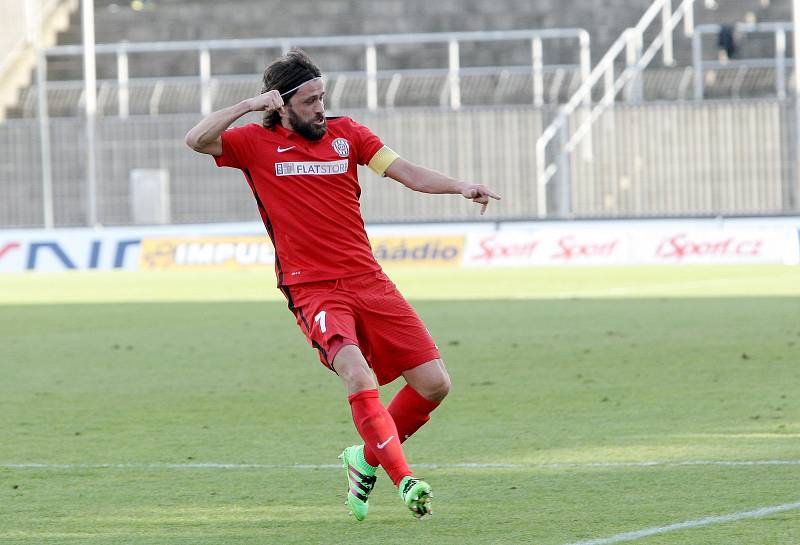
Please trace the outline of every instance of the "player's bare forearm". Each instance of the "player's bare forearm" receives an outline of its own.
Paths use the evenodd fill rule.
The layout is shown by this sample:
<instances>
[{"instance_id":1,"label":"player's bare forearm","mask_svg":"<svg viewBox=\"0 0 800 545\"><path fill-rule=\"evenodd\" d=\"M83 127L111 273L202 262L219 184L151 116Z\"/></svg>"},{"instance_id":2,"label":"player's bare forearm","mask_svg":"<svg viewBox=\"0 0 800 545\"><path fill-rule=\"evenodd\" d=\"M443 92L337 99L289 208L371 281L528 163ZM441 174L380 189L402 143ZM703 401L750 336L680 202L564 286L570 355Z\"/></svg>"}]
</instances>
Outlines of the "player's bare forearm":
<instances>
[{"instance_id":1,"label":"player's bare forearm","mask_svg":"<svg viewBox=\"0 0 800 545\"><path fill-rule=\"evenodd\" d=\"M500 201L500 197L484 185L460 181L454 179L444 174L410 162L398 157L386 170L385 174L413 190L431 194L460 194L464 197L482 205L481 214L485 212L490 197Z\"/></svg>"},{"instance_id":2,"label":"player's bare forearm","mask_svg":"<svg viewBox=\"0 0 800 545\"><path fill-rule=\"evenodd\" d=\"M253 111L275 110L283 106L283 101L278 91L271 91L258 96L244 100L234 105L211 113L186 133L185 141L188 146L198 152L218 156L222 154L222 144L221 135L232 123L244 115Z\"/></svg>"},{"instance_id":3,"label":"player's bare forearm","mask_svg":"<svg viewBox=\"0 0 800 545\"><path fill-rule=\"evenodd\" d=\"M397 158L386 170L386 175L394 179L413 190L425 193L436 194L461 194L464 182L460 182L448 176L433 170L410 162L402 158Z\"/></svg>"},{"instance_id":4,"label":"player's bare forearm","mask_svg":"<svg viewBox=\"0 0 800 545\"><path fill-rule=\"evenodd\" d=\"M208 153L214 155L221 155L222 151L221 134L235 121L250 111L248 101L245 100L235 105L213 112L204 118L187 133L185 139L186 144L195 151L202 153Z\"/></svg>"}]
</instances>

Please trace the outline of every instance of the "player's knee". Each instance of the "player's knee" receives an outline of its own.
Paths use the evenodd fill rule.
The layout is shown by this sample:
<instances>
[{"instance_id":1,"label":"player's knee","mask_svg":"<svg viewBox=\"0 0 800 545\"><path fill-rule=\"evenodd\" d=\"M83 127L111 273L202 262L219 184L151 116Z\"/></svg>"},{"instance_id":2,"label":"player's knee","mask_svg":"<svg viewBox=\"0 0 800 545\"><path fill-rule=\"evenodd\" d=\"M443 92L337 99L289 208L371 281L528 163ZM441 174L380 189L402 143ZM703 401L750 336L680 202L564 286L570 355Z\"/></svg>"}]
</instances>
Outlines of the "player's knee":
<instances>
[{"instance_id":1,"label":"player's knee","mask_svg":"<svg viewBox=\"0 0 800 545\"><path fill-rule=\"evenodd\" d=\"M448 394L451 388L451 381L449 376L445 373L436 381L431 386L428 397L432 401L441 402Z\"/></svg>"},{"instance_id":2,"label":"player's knee","mask_svg":"<svg viewBox=\"0 0 800 545\"><path fill-rule=\"evenodd\" d=\"M347 373L340 375L346 386L348 392L355 393L360 391L373 389L377 388L377 382L368 367L355 367L349 368Z\"/></svg>"},{"instance_id":3,"label":"player's knee","mask_svg":"<svg viewBox=\"0 0 800 545\"><path fill-rule=\"evenodd\" d=\"M415 368L404 374L407 382L414 389L423 397L434 402L441 402L448 394L451 388L451 381L446 369L441 359L436 359Z\"/></svg>"},{"instance_id":4,"label":"player's knee","mask_svg":"<svg viewBox=\"0 0 800 545\"><path fill-rule=\"evenodd\" d=\"M448 394L451 387L451 383L449 375L445 372L428 379L424 385L420 388L418 388L420 394L427 399L434 402L441 402Z\"/></svg>"}]
</instances>

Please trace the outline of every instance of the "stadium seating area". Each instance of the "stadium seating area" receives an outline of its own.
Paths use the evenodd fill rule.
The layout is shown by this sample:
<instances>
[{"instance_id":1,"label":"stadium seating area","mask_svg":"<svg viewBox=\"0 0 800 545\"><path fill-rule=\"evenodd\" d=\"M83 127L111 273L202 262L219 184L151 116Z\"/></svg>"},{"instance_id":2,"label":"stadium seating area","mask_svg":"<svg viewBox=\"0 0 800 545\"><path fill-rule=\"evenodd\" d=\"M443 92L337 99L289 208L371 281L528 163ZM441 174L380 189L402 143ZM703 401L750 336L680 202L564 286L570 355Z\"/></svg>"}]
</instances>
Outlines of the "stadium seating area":
<instances>
[{"instance_id":1,"label":"stadium seating area","mask_svg":"<svg viewBox=\"0 0 800 545\"><path fill-rule=\"evenodd\" d=\"M537 184L537 168L552 166L565 132L560 132L541 159L536 152L538 138L556 117L556 107L572 96L580 84L576 39L545 42L541 108L532 108L534 90L530 38L503 42L460 42L460 112L452 112L447 43L377 45L377 111L368 110L365 46L306 47L327 73L327 109L333 114L353 115L412 160L464 179L484 180L504 196L504 206L491 212L498 219L529 219L533 217L640 217L688 215L740 215L788 213L797 210L791 101L774 100L779 80L791 94L791 70L775 70L775 34L733 34L739 48L730 61L721 62L717 28L706 27L703 44L705 98L760 98L764 100L695 101L691 41L675 31L675 66L665 67L657 56L642 75L641 97L601 114L587 138L546 186ZM0 127L0 164L9 183L0 210L4 227L38 227L45 223L45 172L51 172L56 227L91 225L87 164L96 167L97 221L103 225L129 225L136 222L131 209L131 176L135 169L159 169L169 174L172 223L257 220L249 190L234 173L214 168L187 149L182 137L204 109L225 106L259 92L262 67L278 50L248 48L210 51L210 78L200 84L198 49L181 52L129 53L129 85L119 86L115 52L99 54L95 161L88 162L81 61L79 56L53 57L48 65L48 131L40 130L36 87L25 88ZM137 0L136 10L128 0L96 1L97 43L141 42L240 38L245 39L446 31L584 28L591 34L594 64L623 30L638 22L651 0L520 0L424 2L420 0L229 1ZM472 220L475 212L458 201L420 201L398 187L364 194L364 214L368 222ZM787 5L754 0L696 0L695 23L701 25L788 19ZM80 16L73 14L71 27L60 36L60 45L80 44ZM569 122L574 131L586 112L578 108ZM593 90L595 100L604 92L603 79Z\"/></svg>"},{"instance_id":2,"label":"stadium seating area","mask_svg":"<svg viewBox=\"0 0 800 545\"><path fill-rule=\"evenodd\" d=\"M635 24L651 0L543 0L536 2L520 0L445 0L434 2L423 0L325 0L294 0L290 2L255 0L230 0L223 2L212 0L151 0L152 9L132 10L126 0L95 0L97 42L196 40L400 33L559 28L576 27L588 29L593 41L593 58L599 58L624 29ZM698 0L695 15L697 24L711 23L730 24L751 19L759 21L787 21L791 19L790 2L771 0ZM434 56L419 58L419 49L412 50L413 58L399 48L396 52L389 51L386 59L390 68L429 68L441 66ZM464 52L465 60L474 65L504 65L514 63L505 60L508 50L481 47L479 51ZM261 70L261 59L234 56L217 66L220 74L238 74ZM156 66L148 66L152 76L194 75L193 67L185 67L183 63L166 61ZM75 14L70 28L58 41L63 44L78 44L81 39L80 14ZM324 67L330 71L353 69L340 50L324 60ZM51 79L75 79L75 71L50 66ZM747 44L748 53L769 56L768 44L762 43L754 46ZM567 62L575 57L568 51L562 51L555 62ZM113 77L115 67L109 66L105 77ZM689 62L688 50L684 47L682 61ZM97 72L103 78L103 69Z\"/></svg>"},{"instance_id":3,"label":"stadium seating area","mask_svg":"<svg viewBox=\"0 0 800 545\"><path fill-rule=\"evenodd\" d=\"M201 96L200 84L196 78L183 77L161 80L147 79L131 82L129 88L129 113L151 115L177 113L194 113L199 111ZM461 76L461 97L463 105L512 104L530 104L532 100L532 75L508 71L495 75ZM410 76L401 79L391 106L398 107L447 105L448 83L446 76ZM328 78L328 107L333 110L366 107L366 82L364 78L333 75ZM216 79L212 83L213 109L221 108L252 96L259 91L258 78L253 76L230 76ZM79 81L50 83L48 94L48 111L53 118L80 115L82 106L83 84ZM556 70L545 74L545 99L550 103L565 100L579 84L577 71ZM118 110L118 86L115 80L107 80L98 85L98 109L102 115L116 115ZM37 99L35 86L22 91L19 105L9 112L11 117L35 117L37 110ZM379 107L387 106L387 91L391 81L390 77L378 78Z\"/></svg>"},{"instance_id":4,"label":"stadium seating area","mask_svg":"<svg viewBox=\"0 0 800 545\"><path fill-rule=\"evenodd\" d=\"M592 60L597 61L625 27L635 24L651 0L567 0L534 2L503 0L488 3L477 0L452 0L432 3L422 0L343 0L282 2L257 0L212 1L152 0L137 10L126 0L95 0L97 43L263 38L447 31L533 29L577 27L588 29L592 39ZM378 49L378 102L383 107L447 105L447 48L440 43L417 46L387 45ZM460 52L462 68L496 67L460 78L463 105L529 104L533 101L529 44L522 42L463 43ZM201 101L196 51L156 55L130 54L130 115L197 112ZM257 92L259 75L267 59L278 51L241 50L212 52L212 106L226 105ZM338 93L329 93L331 108L357 108L366 106L363 48L308 48L319 64L330 74L329 89L338 86ZM767 96L776 94L774 66L754 67L733 63L705 78L707 98ZM789 20L789 3L765 0L698 0L695 12L695 24ZM648 100L678 100L692 97L691 48L688 39L676 39L676 67L660 67L656 61L644 76L644 98ZM77 56L52 57L48 64L48 103L51 116L76 116L82 108L81 59ZM544 103L562 103L578 85L576 42L565 40L545 49ZM118 110L117 68L115 55L98 55L98 97L101 114L114 116ZM765 34L738 36L737 58L770 58L774 56L774 36ZM36 92L33 86L21 91L18 104L7 111L7 117L33 117L36 113ZM81 43L80 12L74 13L69 30L60 35L59 45ZM706 60L717 61L716 35L706 35L703 49ZM393 76L396 84L388 93Z\"/></svg>"}]
</instances>

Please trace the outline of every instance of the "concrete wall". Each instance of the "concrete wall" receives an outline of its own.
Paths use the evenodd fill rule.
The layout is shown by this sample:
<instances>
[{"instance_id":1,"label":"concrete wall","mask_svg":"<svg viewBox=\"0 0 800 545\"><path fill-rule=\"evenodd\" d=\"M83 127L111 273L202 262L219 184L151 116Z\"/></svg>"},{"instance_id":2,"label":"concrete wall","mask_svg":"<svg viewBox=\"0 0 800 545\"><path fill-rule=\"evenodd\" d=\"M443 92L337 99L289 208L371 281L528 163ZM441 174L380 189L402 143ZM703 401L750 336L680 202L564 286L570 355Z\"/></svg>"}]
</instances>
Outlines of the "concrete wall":
<instances>
[{"instance_id":1,"label":"concrete wall","mask_svg":"<svg viewBox=\"0 0 800 545\"><path fill-rule=\"evenodd\" d=\"M787 104L776 101L619 106L594 127L591 162L587 162L580 146L572 159L567 217L640 217L694 215L737 215L798 213L798 187L794 181L790 123L793 118ZM463 179L479 181L496 189L505 199L490 208L489 220L532 218L537 215L535 143L542 131L544 111L529 107L471 108L458 112L427 109L370 112L358 110L343 112L369 127L404 157ZM137 116L124 121L114 118L100 119L97 132L99 221L106 225L126 225L132 222L129 192L130 170L140 168L168 169L171 183L172 220L177 223L192 223L255 220L258 216L248 187L239 171L215 168L211 159L191 152L182 141L186 131L199 120L197 114L155 117ZM42 224L41 176L37 121L13 120L0 127L0 227L34 227ZM476 207L459 197L419 195L366 170L362 171L362 209L369 222L474 220ZM60 226L83 226L86 217L84 125L79 118L51 120L51 132L56 224ZM558 173L550 184L550 211L561 210L562 181Z\"/></svg>"}]
</instances>

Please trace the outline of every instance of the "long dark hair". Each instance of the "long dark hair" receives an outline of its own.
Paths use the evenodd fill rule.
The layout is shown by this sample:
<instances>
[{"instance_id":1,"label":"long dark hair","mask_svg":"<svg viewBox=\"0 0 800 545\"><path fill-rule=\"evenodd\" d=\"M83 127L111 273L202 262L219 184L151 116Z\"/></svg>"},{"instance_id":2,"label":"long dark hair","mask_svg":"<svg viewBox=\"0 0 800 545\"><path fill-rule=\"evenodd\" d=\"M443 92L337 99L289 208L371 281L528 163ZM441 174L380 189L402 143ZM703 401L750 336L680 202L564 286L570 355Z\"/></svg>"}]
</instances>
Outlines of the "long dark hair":
<instances>
[{"instance_id":1,"label":"long dark hair","mask_svg":"<svg viewBox=\"0 0 800 545\"><path fill-rule=\"evenodd\" d=\"M300 49L294 48L271 63L264 72L262 82L262 94L272 90L277 90L282 94L311 79L321 76L321 72L306 53ZM262 124L265 128L270 128L280 123L280 116L277 110L269 113L265 112L263 117ZM282 97L286 104L296 92L296 90Z\"/></svg>"}]
</instances>

